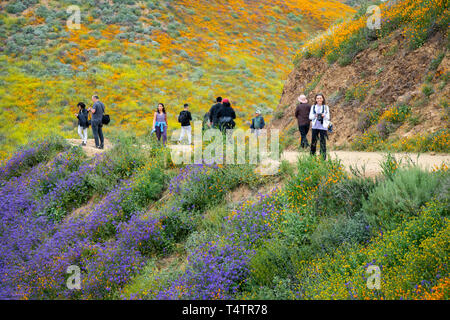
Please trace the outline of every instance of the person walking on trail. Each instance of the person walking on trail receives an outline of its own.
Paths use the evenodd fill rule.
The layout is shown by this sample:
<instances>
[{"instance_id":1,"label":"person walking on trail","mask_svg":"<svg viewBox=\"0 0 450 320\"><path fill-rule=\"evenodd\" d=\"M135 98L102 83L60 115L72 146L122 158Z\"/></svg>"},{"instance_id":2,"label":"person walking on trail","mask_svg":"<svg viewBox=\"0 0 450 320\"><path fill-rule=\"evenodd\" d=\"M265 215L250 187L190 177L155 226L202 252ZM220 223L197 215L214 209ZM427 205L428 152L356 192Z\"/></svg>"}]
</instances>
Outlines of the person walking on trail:
<instances>
[{"instance_id":1,"label":"person walking on trail","mask_svg":"<svg viewBox=\"0 0 450 320\"><path fill-rule=\"evenodd\" d=\"M167 139L167 127L168 129L167 116L166 111L163 103L159 103L156 112L154 113L153 126L153 130L151 131L155 131L158 141L161 141L161 136L163 139L163 145L165 146Z\"/></svg>"},{"instance_id":2,"label":"person walking on trail","mask_svg":"<svg viewBox=\"0 0 450 320\"><path fill-rule=\"evenodd\" d=\"M223 131L227 129L232 129L236 126L235 125L234 119L236 119L236 115L235 112L231 106L229 99L223 99L221 108L218 110L217 114L218 124L221 131Z\"/></svg>"},{"instance_id":3,"label":"person walking on trail","mask_svg":"<svg viewBox=\"0 0 450 320\"><path fill-rule=\"evenodd\" d=\"M301 147L304 149L309 147L309 143L307 137L310 127L310 121L309 114L310 116L311 105L309 104L306 96L302 94L298 98L299 103L297 105L295 112L295 117L297 120L299 130L301 137Z\"/></svg>"},{"instance_id":4,"label":"person walking on trail","mask_svg":"<svg viewBox=\"0 0 450 320\"><path fill-rule=\"evenodd\" d=\"M265 124L264 118L262 117L261 112L260 110L256 110L255 114L255 118L252 119L252 123L251 124L250 129L252 129L252 132L255 133L256 137L257 137L261 134L261 130L264 128Z\"/></svg>"},{"instance_id":5,"label":"person walking on trail","mask_svg":"<svg viewBox=\"0 0 450 320\"><path fill-rule=\"evenodd\" d=\"M326 159L326 141L328 129L330 122L330 115L329 108L326 104L325 98L323 94L316 94L314 104L310 110L309 118L312 122L312 131L311 154L315 155L316 151L316 147L317 141L320 135L320 152L324 160Z\"/></svg>"},{"instance_id":6,"label":"person walking on trail","mask_svg":"<svg viewBox=\"0 0 450 320\"><path fill-rule=\"evenodd\" d=\"M216 102L211 108L209 112L209 120L210 126L215 127L217 127L219 123L217 115L218 112L222 106L222 97L217 97Z\"/></svg>"},{"instance_id":7,"label":"person walking on trail","mask_svg":"<svg viewBox=\"0 0 450 320\"><path fill-rule=\"evenodd\" d=\"M92 95L92 101L94 102L93 107L88 109L92 115L91 124L95 142L95 147L99 149L104 149L104 138L102 130L103 125L102 121L104 112L105 112L105 107L103 103L99 99L98 95Z\"/></svg>"},{"instance_id":8,"label":"person walking on trail","mask_svg":"<svg viewBox=\"0 0 450 320\"><path fill-rule=\"evenodd\" d=\"M188 110L189 106L188 104L184 104L184 110L180 112L178 119L178 120L181 124L181 133L178 141L180 144L186 134L187 135L189 146L191 143L191 126L190 121L192 121L192 117L190 112Z\"/></svg>"},{"instance_id":9,"label":"person walking on trail","mask_svg":"<svg viewBox=\"0 0 450 320\"><path fill-rule=\"evenodd\" d=\"M89 113L87 109L86 111L86 106L83 102L79 102L77 105L78 109L78 114L76 114L76 115L78 119L78 133L82 141L81 146L86 146L87 142L88 134L88 129L89 125L88 120Z\"/></svg>"}]
</instances>

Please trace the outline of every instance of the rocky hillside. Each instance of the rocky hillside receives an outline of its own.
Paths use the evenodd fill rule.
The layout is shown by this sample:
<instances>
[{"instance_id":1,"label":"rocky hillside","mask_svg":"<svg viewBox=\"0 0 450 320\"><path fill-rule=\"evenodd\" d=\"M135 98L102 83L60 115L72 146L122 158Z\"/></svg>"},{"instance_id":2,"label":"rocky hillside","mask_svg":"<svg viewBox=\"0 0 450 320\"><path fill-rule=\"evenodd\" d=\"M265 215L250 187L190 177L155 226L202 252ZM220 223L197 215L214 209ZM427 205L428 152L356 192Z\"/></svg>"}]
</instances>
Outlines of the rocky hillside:
<instances>
[{"instance_id":1,"label":"rocky hillside","mask_svg":"<svg viewBox=\"0 0 450 320\"><path fill-rule=\"evenodd\" d=\"M286 135L285 145L294 148L298 144L292 144L293 140L299 138L296 122L293 116L298 96L304 92L312 102L316 93L323 93L327 99L335 131L330 137L329 141L334 148L351 148L359 150L369 150L392 149L403 151L449 151L449 115L448 100L450 89L448 85L449 69L449 60L447 28L441 28L438 23L444 14L448 18L448 8L440 11L434 24L421 45L415 48L407 32L406 22L391 32L380 32L371 38L365 35L365 44L355 49L360 49L348 61L340 60L336 62L332 51L327 55L316 57L304 54L298 58L295 68L290 74L286 83L271 127L284 128ZM346 54L345 49L338 54ZM333 39L339 38L339 33Z\"/></svg>"}]
</instances>

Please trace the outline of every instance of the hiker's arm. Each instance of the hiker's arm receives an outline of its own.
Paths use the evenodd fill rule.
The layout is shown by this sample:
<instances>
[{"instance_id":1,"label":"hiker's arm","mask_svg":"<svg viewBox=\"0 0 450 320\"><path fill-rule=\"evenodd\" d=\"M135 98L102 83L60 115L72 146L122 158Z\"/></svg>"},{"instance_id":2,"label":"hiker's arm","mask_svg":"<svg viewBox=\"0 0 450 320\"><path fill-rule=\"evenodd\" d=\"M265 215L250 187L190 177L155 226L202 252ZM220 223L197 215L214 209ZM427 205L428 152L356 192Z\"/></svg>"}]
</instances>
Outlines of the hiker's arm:
<instances>
[{"instance_id":1,"label":"hiker's arm","mask_svg":"<svg viewBox=\"0 0 450 320\"><path fill-rule=\"evenodd\" d=\"M265 122L263 117L262 120L261 129L263 129L265 125Z\"/></svg>"},{"instance_id":2,"label":"hiker's arm","mask_svg":"<svg viewBox=\"0 0 450 320\"><path fill-rule=\"evenodd\" d=\"M234 110L232 110L232 119L236 119L236 115Z\"/></svg>"},{"instance_id":3,"label":"hiker's arm","mask_svg":"<svg viewBox=\"0 0 450 320\"><path fill-rule=\"evenodd\" d=\"M153 127L152 125L153 131L155 129L156 119L156 111L154 114L153 123Z\"/></svg>"},{"instance_id":4,"label":"hiker's arm","mask_svg":"<svg viewBox=\"0 0 450 320\"><path fill-rule=\"evenodd\" d=\"M250 129L254 129L254 119L252 119Z\"/></svg>"},{"instance_id":5,"label":"hiker's arm","mask_svg":"<svg viewBox=\"0 0 450 320\"><path fill-rule=\"evenodd\" d=\"M314 120L317 116L318 115L315 115L313 110L314 106L312 106L310 110L309 118L310 120Z\"/></svg>"},{"instance_id":6,"label":"hiker's arm","mask_svg":"<svg viewBox=\"0 0 450 320\"><path fill-rule=\"evenodd\" d=\"M189 113L189 120L192 121L192 116L190 112Z\"/></svg>"},{"instance_id":7,"label":"hiker's arm","mask_svg":"<svg viewBox=\"0 0 450 320\"><path fill-rule=\"evenodd\" d=\"M298 106L295 110L295 118L299 117L298 116L299 110Z\"/></svg>"}]
</instances>

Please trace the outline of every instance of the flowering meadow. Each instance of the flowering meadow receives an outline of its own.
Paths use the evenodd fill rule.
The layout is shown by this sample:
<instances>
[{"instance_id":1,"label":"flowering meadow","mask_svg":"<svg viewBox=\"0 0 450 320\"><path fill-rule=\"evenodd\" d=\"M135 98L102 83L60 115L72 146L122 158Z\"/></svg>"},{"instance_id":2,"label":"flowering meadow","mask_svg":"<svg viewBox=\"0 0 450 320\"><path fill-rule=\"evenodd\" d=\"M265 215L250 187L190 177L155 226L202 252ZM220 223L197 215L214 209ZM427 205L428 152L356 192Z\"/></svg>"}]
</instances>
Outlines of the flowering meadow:
<instances>
[{"instance_id":1,"label":"flowering meadow","mask_svg":"<svg viewBox=\"0 0 450 320\"><path fill-rule=\"evenodd\" d=\"M50 1L2 0L0 11L0 39L2 43L0 54L0 114L2 118L0 125L0 161L17 146L27 142L29 136L44 137L50 133L58 133L67 138L77 137L74 127L76 107L79 100L91 105L91 96L97 92L111 117L111 125L105 129L107 134L118 129L131 129L143 135L150 131L157 103L162 102L166 105L170 131L177 123L177 117L184 103L188 103L195 118L200 120L209 109L217 96L228 96L238 114L238 126L250 120L256 108L262 109L268 120L279 99L284 80L292 68L292 57L310 33L325 29L338 19L354 13L354 9L340 2L332 0L315 1L311 0L216 1L156 0L133 1L127 0ZM74 13L65 12L70 5L76 5L80 10L80 29L69 29L66 23Z\"/></svg>"},{"instance_id":2,"label":"flowering meadow","mask_svg":"<svg viewBox=\"0 0 450 320\"><path fill-rule=\"evenodd\" d=\"M372 31L376 33L376 37L385 37L395 30L401 28L402 32L409 41L412 48L417 48L424 44L431 30L437 27L448 28L448 4L446 0L404 0L400 1L390 2L375 1L374 4L378 4L381 12L380 29L370 30L367 25L368 16L366 12L368 5L361 7L357 15L331 27L327 31L308 41L298 54L297 59L303 57L307 58L313 56L326 57L331 63L339 59L341 63L346 64L350 63L352 58L360 51L367 48L369 36Z\"/></svg>"},{"instance_id":3,"label":"flowering meadow","mask_svg":"<svg viewBox=\"0 0 450 320\"><path fill-rule=\"evenodd\" d=\"M410 165L402 165L392 156L385 158L383 173L375 179L363 177L358 169L348 174L339 161L302 156L293 170L284 169L272 177L261 177L252 165L214 165L201 164L175 167L167 163L164 152L158 144L151 144L148 149L138 149L139 139L125 135L112 150L91 159L86 157L80 147L63 146L50 157L34 157L60 139L55 136L24 147L0 169L6 173L13 167L15 174L4 174L0 186L1 229L0 234L0 299L333 299L448 299L448 221L450 177L446 165L427 172ZM368 288L367 266L377 266L381 271L381 288ZM68 288L69 266L80 267L80 289ZM228 197L245 186L254 195L233 203ZM257 191L276 180L284 182L265 194ZM100 184L98 180L106 180L108 185Z\"/></svg>"}]
</instances>

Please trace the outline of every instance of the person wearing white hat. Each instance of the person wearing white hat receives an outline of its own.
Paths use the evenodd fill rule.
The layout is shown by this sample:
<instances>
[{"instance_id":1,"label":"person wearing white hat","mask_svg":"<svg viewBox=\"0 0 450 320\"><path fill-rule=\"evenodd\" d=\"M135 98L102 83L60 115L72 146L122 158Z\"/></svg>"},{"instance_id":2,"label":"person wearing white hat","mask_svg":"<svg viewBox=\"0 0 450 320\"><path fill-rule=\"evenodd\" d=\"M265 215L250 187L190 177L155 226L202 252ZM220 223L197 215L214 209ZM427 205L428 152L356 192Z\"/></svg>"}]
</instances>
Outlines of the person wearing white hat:
<instances>
[{"instance_id":1,"label":"person wearing white hat","mask_svg":"<svg viewBox=\"0 0 450 320\"><path fill-rule=\"evenodd\" d=\"M295 112L295 117L297 121L301 138L301 147L304 149L309 147L309 143L307 137L309 131L310 125L310 121L309 116L311 107L308 103L307 97L303 94L298 97L299 104L298 102Z\"/></svg>"},{"instance_id":2,"label":"person wearing white hat","mask_svg":"<svg viewBox=\"0 0 450 320\"><path fill-rule=\"evenodd\" d=\"M261 130L264 128L265 124L264 118L262 117L261 112L258 108L255 113L255 117L252 120L252 122L250 128L252 131L257 137L261 134Z\"/></svg>"}]
</instances>

